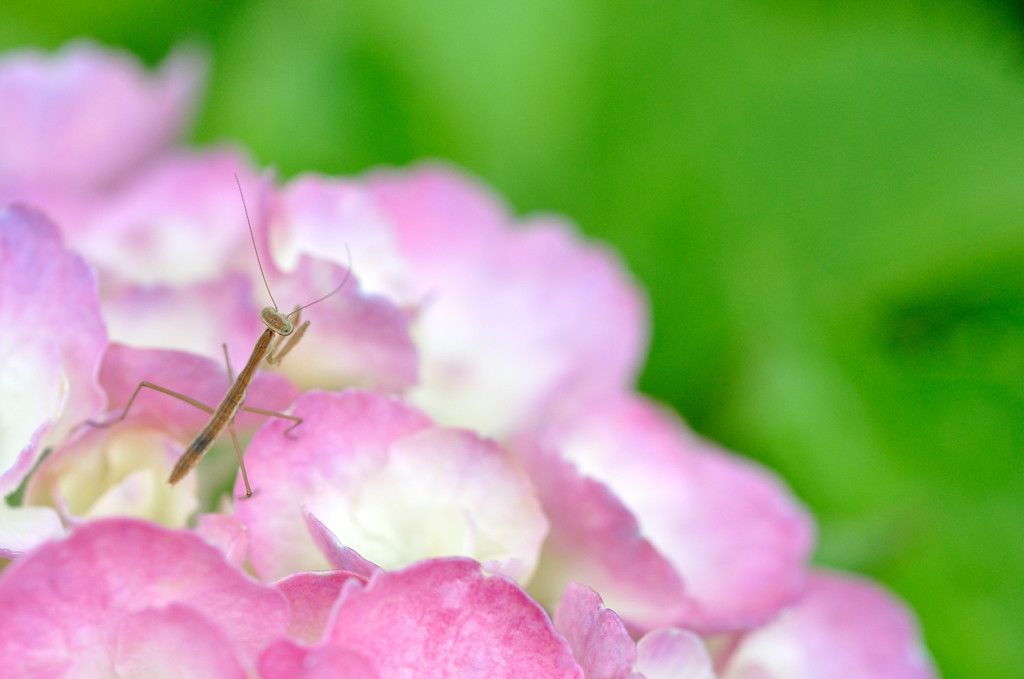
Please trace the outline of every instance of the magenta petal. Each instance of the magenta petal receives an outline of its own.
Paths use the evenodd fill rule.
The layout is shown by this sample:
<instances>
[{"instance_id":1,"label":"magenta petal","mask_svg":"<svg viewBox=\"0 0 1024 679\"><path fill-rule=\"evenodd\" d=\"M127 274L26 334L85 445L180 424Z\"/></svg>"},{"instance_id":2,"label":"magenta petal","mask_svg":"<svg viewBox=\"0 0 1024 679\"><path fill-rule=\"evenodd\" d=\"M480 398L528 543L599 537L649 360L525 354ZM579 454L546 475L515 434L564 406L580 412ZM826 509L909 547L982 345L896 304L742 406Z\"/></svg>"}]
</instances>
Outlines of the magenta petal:
<instances>
[{"instance_id":1,"label":"magenta petal","mask_svg":"<svg viewBox=\"0 0 1024 679\"><path fill-rule=\"evenodd\" d=\"M287 631L288 610L285 598L271 587L260 585L226 563L221 553L193 534L168 530L143 522L122 519L97 521L83 525L62 541L48 543L9 566L0 577L0 650L5 674L12 676L48 676L62 667L84 677L89 669L110 668L120 651L118 640L133 613L176 604L186 607L221 631L242 659L252 663L262 648Z\"/></svg>"},{"instance_id":2,"label":"magenta petal","mask_svg":"<svg viewBox=\"0 0 1024 679\"><path fill-rule=\"evenodd\" d=\"M468 559L452 558L425 561L400 571L378 573L362 588L346 586L327 639L341 646L353 649L368 659L382 677L516 677L583 677L582 671L575 662L567 642L558 635L545 611L508 578L483 572L479 564Z\"/></svg>"},{"instance_id":3,"label":"magenta petal","mask_svg":"<svg viewBox=\"0 0 1024 679\"><path fill-rule=\"evenodd\" d=\"M311 644L320 640L324 633L328 619L333 609L345 582L354 578L363 583L365 579L354 573L339 570L335 571L298 573L277 582L274 586L287 597L291 611L291 618L288 632L289 636L304 643Z\"/></svg>"},{"instance_id":4,"label":"magenta petal","mask_svg":"<svg viewBox=\"0 0 1024 679\"><path fill-rule=\"evenodd\" d=\"M66 250L55 227L36 211L22 207L0 208L0 313L6 326L0 343L0 473L0 495L8 493L23 479L45 446L61 442L75 425L99 413L104 399L94 379L107 338L100 313L95 278L82 258Z\"/></svg>"},{"instance_id":5,"label":"magenta petal","mask_svg":"<svg viewBox=\"0 0 1024 679\"><path fill-rule=\"evenodd\" d=\"M75 41L51 55L29 50L13 52L0 60L0 147L5 150L0 160L0 196L11 198L21 192L41 185L83 189L106 186L166 146L178 135L191 112L192 102L202 78L203 64L195 53L179 52L170 56L155 75L147 74L133 56L103 48L87 41Z\"/></svg>"},{"instance_id":6,"label":"magenta petal","mask_svg":"<svg viewBox=\"0 0 1024 679\"><path fill-rule=\"evenodd\" d=\"M744 679L749 676L764 679L934 679L938 675L922 642L913 614L899 601L876 584L846 575L819 572L811 575L809 591L800 601L772 622L744 637L726 665L723 679Z\"/></svg>"},{"instance_id":7,"label":"magenta petal","mask_svg":"<svg viewBox=\"0 0 1024 679\"><path fill-rule=\"evenodd\" d=\"M231 639L205 616L189 607L173 604L159 609L144 609L124 616L116 633L116 648L113 667L117 677L138 677L168 675L183 679L246 679L246 672L237 656Z\"/></svg>"},{"instance_id":8,"label":"magenta petal","mask_svg":"<svg viewBox=\"0 0 1024 679\"><path fill-rule=\"evenodd\" d=\"M347 649L334 646L311 649L301 647L290 641L284 640L271 645L261 656L258 666L261 679L380 679L378 675L369 662L360 655Z\"/></svg>"},{"instance_id":9,"label":"magenta petal","mask_svg":"<svg viewBox=\"0 0 1024 679\"><path fill-rule=\"evenodd\" d=\"M577 661L583 669L586 679L640 679L633 670L636 660L636 646L619 617L612 611L605 608L600 596L589 588L572 583L566 590L555 612L554 623L557 629L568 642Z\"/></svg>"}]
</instances>

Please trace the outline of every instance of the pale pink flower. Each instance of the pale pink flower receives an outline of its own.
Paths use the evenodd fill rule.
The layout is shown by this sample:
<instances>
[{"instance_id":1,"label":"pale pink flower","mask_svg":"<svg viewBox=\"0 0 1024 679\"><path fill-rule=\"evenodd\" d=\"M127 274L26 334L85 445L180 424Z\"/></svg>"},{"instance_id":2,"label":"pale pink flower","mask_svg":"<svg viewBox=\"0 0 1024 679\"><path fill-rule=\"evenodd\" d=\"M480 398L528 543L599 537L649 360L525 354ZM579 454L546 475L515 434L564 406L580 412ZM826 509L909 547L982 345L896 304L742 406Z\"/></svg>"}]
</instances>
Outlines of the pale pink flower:
<instances>
[{"instance_id":1,"label":"pale pink flower","mask_svg":"<svg viewBox=\"0 0 1024 679\"><path fill-rule=\"evenodd\" d=\"M0 145L0 198L31 200L54 216L65 238L38 212L20 207L0 209L0 486L6 496L23 481L45 448L53 451L28 480L18 508L0 502L0 556L17 556L68 528L71 536L22 555L0 575L0 656L11 675L263 677L536 676L708 679L714 675L700 634L723 633L730 643L713 654L723 679L826 677L921 679L935 676L908 614L873 587L834 576L805 577L814 528L804 509L773 474L693 436L678 419L631 392L647 335L646 300L614 254L579 238L570 224L553 217L515 218L493 192L448 167L432 164L345 180L306 175L278 189L271 173L257 174L243 152L169 149L187 115L201 69L194 57L178 53L153 77L131 61L80 42L52 58L28 53L0 60L1 129L18 137ZM254 240L275 302L284 313L341 289L301 313L313 325L276 374L260 374L248 389L246 405L302 416L302 426L273 417L248 445L248 469L256 494L245 502L218 494L231 481L204 463L173 489L165 484L170 467L209 415L163 394L143 389L125 421L101 430L82 423L117 416L141 380L149 380L215 407L229 385L221 342L237 372L263 329L257 311L271 301L253 254ZM107 516L136 516L179 528L190 524L201 510L192 533ZM265 420L240 412L236 426L245 435ZM252 239L233 177L237 174L246 194ZM555 623L522 587L555 612Z\"/></svg>"}]
</instances>

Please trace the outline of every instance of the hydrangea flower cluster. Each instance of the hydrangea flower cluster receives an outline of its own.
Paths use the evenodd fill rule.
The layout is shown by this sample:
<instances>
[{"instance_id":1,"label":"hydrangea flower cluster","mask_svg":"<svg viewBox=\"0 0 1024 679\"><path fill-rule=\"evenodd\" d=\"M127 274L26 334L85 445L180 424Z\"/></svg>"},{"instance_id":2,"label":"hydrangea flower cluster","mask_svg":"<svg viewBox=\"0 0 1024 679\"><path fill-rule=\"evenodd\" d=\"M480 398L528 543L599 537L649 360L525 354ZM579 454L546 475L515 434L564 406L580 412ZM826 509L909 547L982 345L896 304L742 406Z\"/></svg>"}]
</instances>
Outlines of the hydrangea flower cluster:
<instances>
[{"instance_id":1,"label":"hydrangea flower cluster","mask_svg":"<svg viewBox=\"0 0 1024 679\"><path fill-rule=\"evenodd\" d=\"M129 57L81 42L54 54L21 51L0 59L0 479L0 555L9 560L0 574L0 655L6 677L489 677L800 679L922 679L936 676L910 612L875 584L808 566L815 531L808 513L773 473L695 436L678 418L633 390L648 334L645 298L614 253L581 237L557 216L515 218L492 192L448 166L432 163L345 179L307 174L282 184L236 149L176 146L202 81L203 63L188 53L174 54L153 74ZM224 354L240 365L261 331L259 308L269 303L252 245L256 244L270 290L285 312L320 297L350 275L340 292L303 311L311 329L280 366L260 372L247 391L246 405L303 418L289 435L290 420L242 412L236 421L255 495L245 500L229 440L178 484L167 485L169 470L210 415L179 399L143 388L124 420L106 428L86 424L118 416L143 379L214 407L230 385ZM245 188L253 239L235 185L235 174Z\"/></svg>"}]
</instances>

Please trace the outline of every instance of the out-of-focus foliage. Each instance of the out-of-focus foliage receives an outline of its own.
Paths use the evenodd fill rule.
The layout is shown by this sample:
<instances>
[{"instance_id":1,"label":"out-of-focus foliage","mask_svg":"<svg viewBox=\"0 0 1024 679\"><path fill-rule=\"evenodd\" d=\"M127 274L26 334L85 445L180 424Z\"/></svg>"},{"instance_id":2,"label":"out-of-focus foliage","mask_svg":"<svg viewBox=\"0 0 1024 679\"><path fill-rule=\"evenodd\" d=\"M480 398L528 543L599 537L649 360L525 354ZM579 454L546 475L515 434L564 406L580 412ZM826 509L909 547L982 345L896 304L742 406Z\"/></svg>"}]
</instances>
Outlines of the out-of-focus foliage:
<instances>
[{"instance_id":1,"label":"out-of-focus foliage","mask_svg":"<svg viewBox=\"0 0 1024 679\"><path fill-rule=\"evenodd\" d=\"M778 468L822 520L820 563L858 570L884 580L910 601L922 618L926 638L947 679L1024 676L1024 339L1024 73L1019 26L1009 14L923 3L529 0L514 3L390 0L207 3L6 1L0 9L0 46L55 45L80 34L127 47L152 63L187 38L211 53L210 93L198 120L196 141L238 140L287 175L307 168L340 174L427 156L450 158L494 183L519 212L546 209L568 213L588 232L614 242L652 294L656 329L643 389L675 405L702 432Z\"/></svg>"}]
</instances>

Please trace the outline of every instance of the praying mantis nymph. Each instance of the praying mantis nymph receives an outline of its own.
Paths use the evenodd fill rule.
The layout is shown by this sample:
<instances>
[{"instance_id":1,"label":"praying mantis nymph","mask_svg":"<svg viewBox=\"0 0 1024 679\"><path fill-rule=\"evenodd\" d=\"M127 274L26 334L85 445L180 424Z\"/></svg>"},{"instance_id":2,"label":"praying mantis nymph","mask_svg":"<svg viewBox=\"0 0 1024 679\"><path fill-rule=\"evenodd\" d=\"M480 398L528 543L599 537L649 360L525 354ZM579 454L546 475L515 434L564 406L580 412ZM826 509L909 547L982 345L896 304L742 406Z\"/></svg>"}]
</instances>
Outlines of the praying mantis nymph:
<instances>
[{"instance_id":1,"label":"praying mantis nymph","mask_svg":"<svg viewBox=\"0 0 1024 679\"><path fill-rule=\"evenodd\" d=\"M174 485L191 471L227 427L236 452L248 499L252 494L244 463L243 456L234 427L234 420L239 410L292 420L292 424L283 433L287 435L302 422L302 418L272 411L244 406L247 389L264 358L271 365L279 364L304 335L309 325L308 320L297 327L300 311L326 299L340 291L351 273L350 268L340 284L329 293L287 314L280 313L270 290L262 266L240 182L236 173L235 178L238 186L261 276L273 305L262 309L260 317L266 328L258 339L248 360L236 378L231 375L230 362L228 368L231 387L215 409L185 395L147 381L140 382L119 417L105 423L88 421L91 426L106 427L124 420L141 389L148 388L175 397L210 414L210 420L179 458L167 482ZM226 344L223 349L227 358Z\"/></svg>"}]
</instances>

